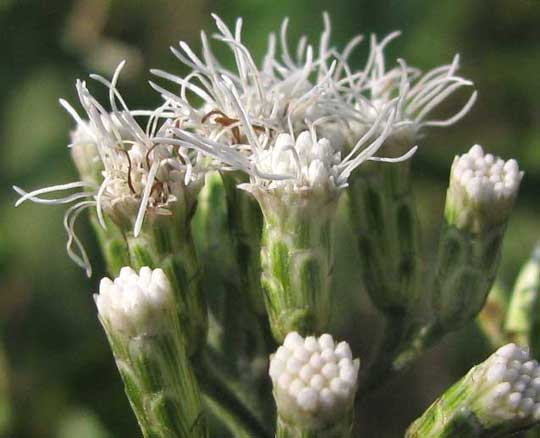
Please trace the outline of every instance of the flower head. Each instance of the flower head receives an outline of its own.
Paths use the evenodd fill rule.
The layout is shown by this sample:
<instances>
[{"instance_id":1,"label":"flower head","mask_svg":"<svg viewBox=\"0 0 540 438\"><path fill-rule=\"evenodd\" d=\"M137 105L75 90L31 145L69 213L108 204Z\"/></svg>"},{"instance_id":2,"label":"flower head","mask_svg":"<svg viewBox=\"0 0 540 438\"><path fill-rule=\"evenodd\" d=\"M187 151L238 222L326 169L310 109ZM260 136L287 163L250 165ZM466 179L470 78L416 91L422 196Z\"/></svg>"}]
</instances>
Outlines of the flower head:
<instances>
[{"instance_id":1,"label":"flower head","mask_svg":"<svg viewBox=\"0 0 540 438\"><path fill-rule=\"evenodd\" d=\"M140 233L145 219L150 220L157 217L174 215L179 207L191 212L195 197L203 182L206 168L203 157L193 150L155 141L156 136L163 137L176 122L166 103L151 111L132 111L126 105L117 88L118 77L124 65L123 61L118 67L111 81L96 75L90 76L106 86L109 92L110 109L106 109L89 91L84 81L77 81L76 86L80 102L86 113L87 119L83 119L66 101L60 100L62 104L76 121L77 126L72 135L71 149L73 158L83 181L49 187L30 192L14 187L21 197L17 202L17 206L28 200L45 204L61 204L74 203L65 214L64 223L68 236L68 253L75 262L91 273L90 264L83 246L77 237L74 230L76 220L82 211L88 208L95 208L101 225L106 228L104 213L124 230L131 229L135 235ZM63 197L51 199L43 198L43 194L84 189ZM138 118L146 119L145 128L141 127Z\"/></svg>"},{"instance_id":2,"label":"flower head","mask_svg":"<svg viewBox=\"0 0 540 438\"><path fill-rule=\"evenodd\" d=\"M468 152L455 158L452 167L446 210L447 216L451 222L460 228L466 227L476 232L502 222L506 220L513 206L523 174L519 169L518 163L513 159L505 161L490 154L485 154L481 146L475 144Z\"/></svg>"},{"instance_id":3,"label":"flower head","mask_svg":"<svg viewBox=\"0 0 540 438\"><path fill-rule=\"evenodd\" d=\"M530 358L528 348L523 348L513 344L507 344L498 350L484 362L473 369L471 377L474 386L476 385L474 406L478 411L481 421L487 424L494 424L507 421L526 422L540 421L540 367L537 361Z\"/></svg>"},{"instance_id":4,"label":"flower head","mask_svg":"<svg viewBox=\"0 0 540 438\"><path fill-rule=\"evenodd\" d=\"M113 281L108 278L103 278L100 283L99 293L94 295L95 300L101 320L114 331L133 336L144 334L153 334L161 330L167 323L167 314L174 312L174 299L172 289L169 281L161 269L152 270L147 267L140 268L139 274L129 267L124 267L117 278Z\"/></svg>"},{"instance_id":5,"label":"flower head","mask_svg":"<svg viewBox=\"0 0 540 438\"><path fill-rule=\"evenodd\" d=\"M336 345L331 335L325 334L317 338L311 336L304 338L295 332L287 334L282 346L271 356L270 365L270 376L273 382L274 394L280 418L287 422L303 424L309 428L318 428L333 422L345 415L350 408L356 392L358 371L360 363L358 359L353 360L349 345L345 341Z\"/></svg>"},{"instance_id":6,"label":"flower head","mask_svg":"<svg viewBox=\"0 0 540 438\"><path fill-rule=\"evenodd\" d=\"M365 70L365 74L354 81L348 90L343 93L346 100L354 104L355 110L363 115L364 123L369 126L370 120L374 120L389 101L397 98L395 127L387 142L392 146L397 146L398 151L408 148L415 144L419 134L425 127L444 127L449 126L457 122L467 114L474 104L477 98L477 92L473 91L463 107L449 118L442 120L430 119L431 113L460 88L473 86L472 82L458 75L460 58L457 54L450 64L441 66L424 73L419 69L408 65L403 59L399 59L397 66L387 69L385 59L384 50L389 43L399 36L401 32L393 32L379 42L373 34L371 40L370 55Z\"/></svg>"},{"instance_id":7,"label":"flower head","mask_svg":"<svg viewBox=\"0 0 540 438\"><path fill-rule=\"evenodd\" d=\"M207 37L202 33L202 57L197 56L184 42L180 42L180 50L172 49L175 55L193 70L189 75L183 78L158 70L152 72L181 86L178 96L153 83L153 87L175 107L182 124L171 129L168 143L193 148L213 157L225 168L244 170L251 178L251 185L244 186L247 190L285 188L304 191L323 187L337 192L347 185L347 179L353 170L366 160L400 161L409 158L415 151L410 146L402 156L394 159L382 159L374 156L394 127L396 98L379 106L380 112L365 129L360 129L351 136L351 126L364 122L363 116L342 96L343 92L353 90L355 78L365 77L365 72L352 73L347 60L354 47L362 40L357 36L341 52L329 45L330 23L325 14L325 29L320 39L318 52L302 37L299 43L295 60L289 52L286 35L288 20L284 22L280 34L280 57L277 53L276 37L272 34L269 40L269 48L261 67L257 65L249 50L241 41L242 20L238 19L233 33L218 16L214 16L220 33L214 37L225 43L235 55L236 72L223 68L212 52ZM327 154L331 159L321 160L309 148L322 149L333 150ZM203 100L203 104L199 109L190 102L190 94ZM349 148L346 152L343 147L346 142Z\"/></svg>"}]
</instances>

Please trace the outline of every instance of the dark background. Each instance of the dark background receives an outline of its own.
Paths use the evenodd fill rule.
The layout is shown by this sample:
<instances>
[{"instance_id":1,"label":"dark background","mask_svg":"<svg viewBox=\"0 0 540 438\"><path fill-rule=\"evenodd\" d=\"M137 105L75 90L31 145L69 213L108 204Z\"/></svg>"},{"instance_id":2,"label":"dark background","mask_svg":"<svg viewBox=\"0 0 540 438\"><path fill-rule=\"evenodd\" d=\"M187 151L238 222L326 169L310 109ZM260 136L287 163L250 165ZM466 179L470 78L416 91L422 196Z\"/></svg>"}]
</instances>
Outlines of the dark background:
<instances>
[{"instance_id":1,"label":"dark background","mask_svg":"<svg viewBox=\"0 0 540 438\"><path fill-rule=\"evenodd\" d=\"M282 1L245 0L207 1L78 0L72 1L0 0L0 344L0 437L110 438L139 436L104 336L97 320L92 296L104 267L87 221L81 220L79 229L94 261L95 273L90 280L68 258L64 249L65 237L62 225L63 208L27 204L15 210L16 197L10 186L16 184L28 189L77 180L66 146L73 123L56 101L61 96L75 103L74 81L94 71L109 76L121 58L129 60L120 88L132 107L154 106L159 100L146 83L149 68L156 67L180 73L184 71L167 48L182 38L197 48L199 29L214 30L210 12L216 12L230 24L237 15L245 18L244 39L257 55L263 53L268 32L278 28L283 17L290 16L291 41L304 32L317 39L322 27L321 11L329 10L333 24L333 42L341 45L357 33L384 35L398 28L404 33L388 50L388 63L400 57L425 70L450 61L455 52L462 53L463 75L474 80L480 97L470 115L454 127L429 131L414 159L414 175L428 255L435 246L451 159L477 142L506 158L516 157L526 174L505 243L501 277L509 285L540 235L539 201L540 171L540 2L531 0L456 0L452 1L308 0ZM408 373L362 403L357 417L361 436L396 437L445 387L488 352L480 334L472 327L451 336ZM348 242L348 229L342 217L336 290L339 302L334 333L358 341L356 354L365 355L372 348L380 323L359 292L355 252ZM462 103L465 95L456 95L440 112L448 114ZM366 43L356 54L354 66L362 66Z\"/></svg>"}]
</instances>

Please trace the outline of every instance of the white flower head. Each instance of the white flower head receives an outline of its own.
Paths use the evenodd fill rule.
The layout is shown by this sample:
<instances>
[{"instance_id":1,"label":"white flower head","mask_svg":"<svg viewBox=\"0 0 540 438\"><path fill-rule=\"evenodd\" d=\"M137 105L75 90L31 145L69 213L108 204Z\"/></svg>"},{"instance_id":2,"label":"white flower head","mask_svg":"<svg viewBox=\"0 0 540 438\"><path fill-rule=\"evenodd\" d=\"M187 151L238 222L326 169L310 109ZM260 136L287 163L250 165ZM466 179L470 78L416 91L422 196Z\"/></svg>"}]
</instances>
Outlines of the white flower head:
<instances>
[{"instance_id":1,"label":"white flower head","mask_svg":"<svg viewBox=\"0 0 540 438\"><path fill-rule=\"evenodd\" d=\"M513 344L507 344L498 350L484 362L472 370L471 378L474 396L473 409L477 410L481 421L490 425L511 421L529 423L540 421L540 367L537 361L530 358L528 348L523 348Z\"/></svg>"},{"instance_id":2,"label":"white flower head","mask_svg":"<svg viewBox=\"0 0 540 438\"><path fill-rule=\"evenodd\" d=\"M349 55L362 38L356 36L341 52L330 45L330 21L325 14L325 28L321 36L317 51L302 37L298 45L295 58L290 54L287 41L287 19L281 29L278 55L276 37L272 34L269 39L269 47L261 67L257 66L253 56L241 40L242 20L238 18L234 30L229 29L218 16L214 16L219 32L215 38L227 45L235 56L236 71L230 71L222 66L212 52L206 35L202 33L202 56L197 56L185 42L180 42L180 50L173 48L173 53L185 64L194 70L184 78L156 69L153 73L180 86L180 92L176 95L157 85L151 84L175 109L183 122L180 128L172 128L168 143L193 148L216 159L226 169L242 170L251 177L251 185L242 187L251 191L283 189L304 192L311 190L339 191L347 185L348 178L353 170L366 160L400 161L409 158L416 148L409 147L402 156L394 159L384 159L374 156L394 128L398 99L390 99L379 107L380 111L374 119L370 118L368 126L356 131L350 128L366 121L364 115L354 108L355 103L343 98L343 92L355 92L356 80L365 79L365 71L353 73L348 63ZM190 95L203 100L203 104L199 109L190 102ZM317 152L310 152L311 148L328 150L323 160L317 157ZM344 143L348 144L348 151L344 151Z\"/></svg>"},{"instance_id":3,"label":"white flower head","mask_svg":"<svg viewBox=\"0 0 540 438\"><path fill-rule=\"evenodd\" d=\"M168 315L174 314L174 298L170 283L163 271L159 268L153 270L147 267L140 268L139 274L129 267L124 267L117 278L113 281L108 278L103 278L100 283L99 293L94 295L99 315L104 324L113 331L130 336L150 334L155 334L163 330L170 323Z\"/></svg>"},{"instance_id":4,"label":"white flower head","mask_svg":"<svg viewBox=\"0 0 540 438\"><path fill-rule=\"evenodd\" d=\"M447 213L451 215L453 223L460 227L470 226L475 230L480 230L483 226L492 223L499 223L506 220L513 206L524 173L519 168L517 161L512 159L506 161L490 154L485 154L480 145L474 145L468 152L455 158L451 169L450 186L448 192Z\"/></svg>"},{"instance_id":5,"label":"white flower head","mask_svg":"<svg viewBox=\"0 0 540 438\"><path fill-rule=\"evenodd\" d=\"M132 111L126 105L117 88L118 77L124 65L123 61L118 67L111 81L96 75L90 76L106 86L109 92L110 109L106 109L91 95L84 81L77 81L76 86L80 102L87 115L86 121L64 100L60 101L77 123L77 127L72 134L72 155L81 175L82 181L49 187L30 192L14 187L21 197L17 202L17 206L28 200L44 204L63 204L74 203L65 213L64 224L69 237L67 247L69 256L90 274L91 270L89 261L83 246L75 234L74 228L77 217L87 208L95 208L101 224L105 228L104 214L108 215L119 226L132 229L135 236L140 232L146 216L154 217L174 215L178 203L190 202L195 203L194 199L204 180L203 176L206 168L202 155L192 150L159 142L154 138L165 136L169 127L177 123L174 114L168 111L168 102L151 111ZM72 191L80 188L84 191L53 199L43 198L42 195L59 191ZM147 120L144 128L137 122L139 118ZM186 196L186 192L193 192L191 196Z\"/></svg>"},{"instance_id":6,"label":"white flower head","mask_svg":"<svg viewBox=\"0 0 540 438\"><path fill-rule=\"evenodd\" d=\"M285 421L316 429L332 423L346 415L351 408L356 393L358 373L360 364L359 359L353 359L350 347L346 342L335 343L331 335L325 334L317 338L310 336L304 338L294 331L287 335L282 346L271 356L269 373L272 380L275 398L280 418Z\"/></svg>"},{"instance_id":7,"label":"white flower head","mask_svg":"<svg viewBox=\"0 0 540 438\"><path fill-rule=\"evenodd\" d=\"M159 70L151 70L155 75L168 80L180 86L180 91L177 95L153 83L150 84L166 99L177 105L178 113L185 117L186 127L195 127L197 131L213 140L220 138L238 141L239 133L238 124L245 121L245 114L252 123L255 130L275 130L281 133L287 129L296 134L307 128L305 122L306 117L312 121L324 115L334 122L347 118L347 114L336 114L336 107L330 101L331 96L337 92L337 87L346 78L350 81L360 74L353 74L347 63L350 53L363 38L355 37L341 53L329 45L330 21L325 13L325 29L320 38L318 53L304 35L299 41L295 57L290 54L287 41L288 18L284 20L280 33L278 54L276 34L270 33L268 49L260 68L250 51L242 42L243 19L237 18L234 29L230 29L218 16L213 15L219 32L213 38L219 41L234 54L235 70L225 69L214 54L205 33L201 32L202 52L199 57L183 40L179 44L179 48L171 47L173 54L192 71L184 78ZM200 107L192 103L192 96L204 102ZM235 96L231 94L229 82L235 89Z\"/></svg>"},{"instance_id":8,"label":"white flower head","mask_svg":"<svg viewBox=\"0 0 540 438\"><path fill-rule=\"evenodd\" d=\"M474 83L456 74L460 65L460 58L457 54L450 64L441 66L424 73L420 69L410 66L402 59L398 59L398 65L387 70L384 52L387 45L401 34L394 31L379 42L373 34L371 40L370 54L364 72L344 94L346 100L354 102L355 110L364 115L365 123L369 124L370 119L374 120L386 103L392 99L397 98L395 129L389 137L389 141L410 146L414 144L422 130L427 127L444 127L452 125L462 119L471 109L477 98L477 92L473 91L463 107L447 119L439 120L430 118L431 113L452 95L464 87L471 87Z\"/></svg>"}]
</instances>

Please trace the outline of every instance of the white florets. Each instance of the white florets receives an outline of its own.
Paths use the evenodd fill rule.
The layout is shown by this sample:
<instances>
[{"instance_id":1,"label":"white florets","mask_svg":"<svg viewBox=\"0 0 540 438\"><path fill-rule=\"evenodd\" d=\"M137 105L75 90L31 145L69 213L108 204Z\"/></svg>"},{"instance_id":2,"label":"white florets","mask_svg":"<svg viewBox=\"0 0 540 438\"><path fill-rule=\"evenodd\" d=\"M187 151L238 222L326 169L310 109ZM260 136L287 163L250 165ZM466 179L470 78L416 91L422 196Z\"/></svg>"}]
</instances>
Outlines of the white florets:
<instances>
[{"instance_id":1,"label":"white florets","mask_svg":"<svg viewBox=\"0 0 540 438\"><path fill-rule=\"evenodd\" d=\"M353 360L350 346L345 342L335 343L331 335L324 334L318 338L311 336L304 338L295 332L287 334L282 346L271 356L270 365L270 374L273 384L275 397L280 417L286 421L303 422L312 427L318 427L345 414L350 407L356 391L358 372L360 364L358 359Z\"/></svg>"},{"instance_id":2,"label":"white florets","mask_svg":"<svg viewBox=\"0 0 540 438\"><path fill-rule=\"evenodd\" d=\"M505 161L490 154L485 154L481 146L475 145L465 155L455 157L452 167L445 212L447 221L461 229L466 229L473 233L483 232L506 221L513 207L523 174L515 159Z\"/></svg>"},{"instance_id":3,"label":"white florets","mask_svg":"<svg viewBox=\"0 0 540 438\"><path fill-rule=\"evenodd\" d=\"M131 267L122 267L119 276L112 281L108 278L103 278L100 283L99 294L94 295L99 314L103 322L114 330L131 336L154 333L160 330L166 322L166 315L174 306L171 286L164 272L160 268L152 270L148 267L141 268L138 274Z\"/></svg>"},{"instance_id":4,"label":"white florets","mask_svg":"<svg viewBox=\"0 0 540 438\"><path fill-rule=\"evenodd\" d=\"M289 179L268 181L268 189L283 188L290 190L336 188L337 170L335 166L340 163L340 153L336 152L328 140L324 138L317 139L308 131L303 131L297 136L296 141L288 134L279 134L273 147L261 152L260 169L268 174L283 175L291 175Z\"/></svg>"},{"instance_id":5,"label":"white florets","mask_svg":"<svg viewBox=\"0 0 540 438\"><path fill-rule=\"evenodd\" d=\"M505 161L490 154L485 154L480 145L474 145L469 152L455 159L452 169L452 178L456 184L459 184L471 199L481 203L489 203L513 198L518 190L523 174L519 169L517 161L513 159Z\"/></svg>"},{"instance_id":6,"label":"white florets","mask_svg":"<svg viewBox=\"0 0 540 438\"><path fill-rule=\"evenodd\" d=\"M527 420L536 421L540 420L540 366L536 360L531 360L529 356L529 350L513 344L507 344L499 349L480 367L483 374L482 385L487 385L487 392L483 399L487 400L485 408L487 415L496 419L507 420Z\"/></svg>"}]
</instances>

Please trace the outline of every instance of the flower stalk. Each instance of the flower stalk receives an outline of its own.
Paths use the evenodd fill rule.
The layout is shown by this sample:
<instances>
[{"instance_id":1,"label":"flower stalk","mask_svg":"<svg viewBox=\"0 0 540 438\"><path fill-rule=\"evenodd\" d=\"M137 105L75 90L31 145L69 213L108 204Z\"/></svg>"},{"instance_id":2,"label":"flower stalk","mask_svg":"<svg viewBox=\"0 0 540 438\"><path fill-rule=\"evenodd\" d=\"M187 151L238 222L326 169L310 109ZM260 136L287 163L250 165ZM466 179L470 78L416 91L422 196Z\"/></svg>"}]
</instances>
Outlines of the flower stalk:
<instances>
[{"instance_id":1,"label":"flower stalk","mask_svg":"<svg viewBox=\"0 0 540 438\"><path fill-rule=\"evenodd\" d=\"M522 268L515 283L511 296L508 312L504 326L505 333L512 341L526 345L530 345L533 353L540 353L540 319L538 315L538 311L540 303L540 248L538 245L529 260Z\"/></svg>"},{"instance_id":2,"label":"flower stalk","mask_svg":"<svg viewBox=\"0 0 540 438\"><path fill-rule=\"evenodd\" d=\"M246 175L240 172L223 172L222 177L227 206L228 228L235 251L238 265L241 285L243 292L249 297L253 311L262 316L266 314L260 278L261 274L261 258L262 214L261 209L254 198L245 192L237 189L238 185L247 183L248 179Z\"/></svg>"}]
</instances>

